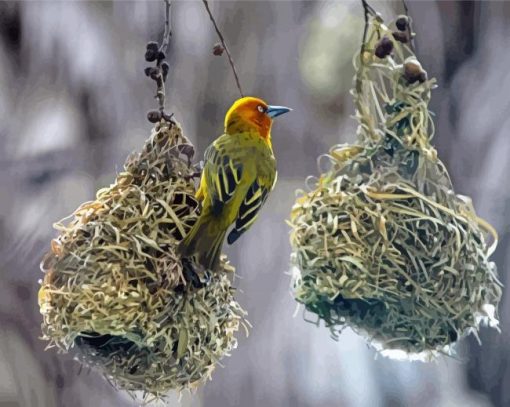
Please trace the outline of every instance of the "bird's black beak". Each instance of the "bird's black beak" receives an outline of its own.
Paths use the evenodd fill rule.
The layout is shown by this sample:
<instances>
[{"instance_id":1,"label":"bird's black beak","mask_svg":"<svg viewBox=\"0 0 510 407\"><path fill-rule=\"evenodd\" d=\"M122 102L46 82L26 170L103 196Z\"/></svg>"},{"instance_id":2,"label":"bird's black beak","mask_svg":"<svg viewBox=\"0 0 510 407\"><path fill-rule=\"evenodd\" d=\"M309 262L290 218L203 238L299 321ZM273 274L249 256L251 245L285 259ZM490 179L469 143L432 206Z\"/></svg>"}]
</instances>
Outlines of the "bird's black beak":
<instances>
[{"instance_id":1,"label":"bird's black beak","mask_svg":"<svg viewBox=\"0 0 510 407\"><path fill-rule=\"evenodd\" d=\"M292 110L292 109L287 107L281 106L268 106L267 111L266 109L266 114L273 119L276 117L288 112Z\"/></svg>"}]
</instances>

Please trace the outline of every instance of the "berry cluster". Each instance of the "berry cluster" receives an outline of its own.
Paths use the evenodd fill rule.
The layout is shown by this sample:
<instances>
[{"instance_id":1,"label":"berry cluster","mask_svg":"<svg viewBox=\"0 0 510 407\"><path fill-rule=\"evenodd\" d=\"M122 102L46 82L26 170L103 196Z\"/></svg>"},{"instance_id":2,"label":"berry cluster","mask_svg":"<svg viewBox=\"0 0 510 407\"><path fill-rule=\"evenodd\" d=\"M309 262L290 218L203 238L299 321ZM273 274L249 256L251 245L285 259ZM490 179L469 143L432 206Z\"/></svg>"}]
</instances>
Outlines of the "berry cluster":
<instances>
[{"instance_id":1,"label":"berry cluster","mask_svg":"<svg viewBox=\"0 0 510 407\"><path fill-rule=\"evenodd\" d=\"M146 76L155 81L157 85L157 92L156 97L159 102L159 110L153 110L148 112L147 117L151 123L156 123L163 119L168 122L172 122L172 114L167 114L164 110L165 91L164 86L169 70L169 64L165 61L166 55L162 48L163 46L159 47L157 42L152 41L147 43L146 47L145 58L146 62L152 62L156 61L156 66L152 66L146 67L144 71Z\"/></svg>"}]
</instances>

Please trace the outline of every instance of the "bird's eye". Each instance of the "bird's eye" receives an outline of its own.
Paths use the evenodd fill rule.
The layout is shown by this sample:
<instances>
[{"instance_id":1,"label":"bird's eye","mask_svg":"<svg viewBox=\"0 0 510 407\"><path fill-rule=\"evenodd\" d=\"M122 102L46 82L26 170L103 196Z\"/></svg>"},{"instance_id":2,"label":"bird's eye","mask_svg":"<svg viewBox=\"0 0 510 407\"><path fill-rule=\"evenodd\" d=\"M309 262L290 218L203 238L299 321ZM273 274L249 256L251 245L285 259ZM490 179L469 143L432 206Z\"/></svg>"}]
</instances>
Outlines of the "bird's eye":
<instances>
[{"instance_id":1,"label":"bird's eye","mask_svg":"<svg viewBox=\"0 0 510 407\"><path fill-rule=\"evenodd\" d=\"M260 104L257 108L259 112L263 113L265 110L265 108L261 105Z\"/></svg>"}]
</instances>

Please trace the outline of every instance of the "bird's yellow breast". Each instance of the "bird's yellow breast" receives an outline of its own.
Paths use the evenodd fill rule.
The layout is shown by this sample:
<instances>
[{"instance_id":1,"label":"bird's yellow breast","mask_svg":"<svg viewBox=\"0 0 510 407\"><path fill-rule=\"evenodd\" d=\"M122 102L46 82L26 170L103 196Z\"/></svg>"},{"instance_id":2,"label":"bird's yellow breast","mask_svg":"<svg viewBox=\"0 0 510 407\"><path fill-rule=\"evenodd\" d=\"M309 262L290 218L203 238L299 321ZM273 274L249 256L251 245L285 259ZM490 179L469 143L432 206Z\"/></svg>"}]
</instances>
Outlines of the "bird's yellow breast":
<instances>
[{"instance_id":1,"label":"bird's yellow breast","mask_svg":"<svg viewBox=\"0 0 510 407\"><path fill-rule=\"evenodd\" d=\"M224 158L230 160L235 164L239 163L242 167L242 175L232 197L225 206L222 215L226 228L235 220L240 206L249 188L255 180L262 186L271 190L276 178L276 164L271 145L257 134L248 131L235 134L223 134L209 147L215 150L216 160L221 163ZM196 195L202 202L204 211L209 206L217 188L214 181L214 177L219 171L218 166L215 162L207 161L207 156L199 188Z\"/></svg>"}]
</instances>

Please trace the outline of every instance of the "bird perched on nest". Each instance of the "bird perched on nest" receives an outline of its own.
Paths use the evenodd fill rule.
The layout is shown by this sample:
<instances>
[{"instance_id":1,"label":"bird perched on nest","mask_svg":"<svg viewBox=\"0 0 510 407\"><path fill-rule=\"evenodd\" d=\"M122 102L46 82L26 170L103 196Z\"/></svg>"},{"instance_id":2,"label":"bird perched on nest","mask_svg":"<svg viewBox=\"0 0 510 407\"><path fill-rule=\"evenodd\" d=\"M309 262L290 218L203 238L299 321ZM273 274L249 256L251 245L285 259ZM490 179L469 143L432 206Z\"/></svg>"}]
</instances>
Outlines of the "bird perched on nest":
<instances>
[{"instance_id":1,"label":"bird perched on nest","mask_svg":"<svg viewBox=\"0 0 510 407\"><path fill-rule=\"evenodd\" d=\"M243 97L235 102L226 114L224 134L215 140L205 151L205 163L199 188L196 195L202 203L202 210L199 218L178 248L183 257L197 256L198 262L207 269L214 270L218 264L223 242L228 229L233 223L234 225L227 238L228 244L233 244L254 222L269 193L273 189L276 179L276 163L272 148L271 137L271 128L274 118L292 110L286 107L271 106L262 100L254 97Z\"/></svg>"}]
</instances>

